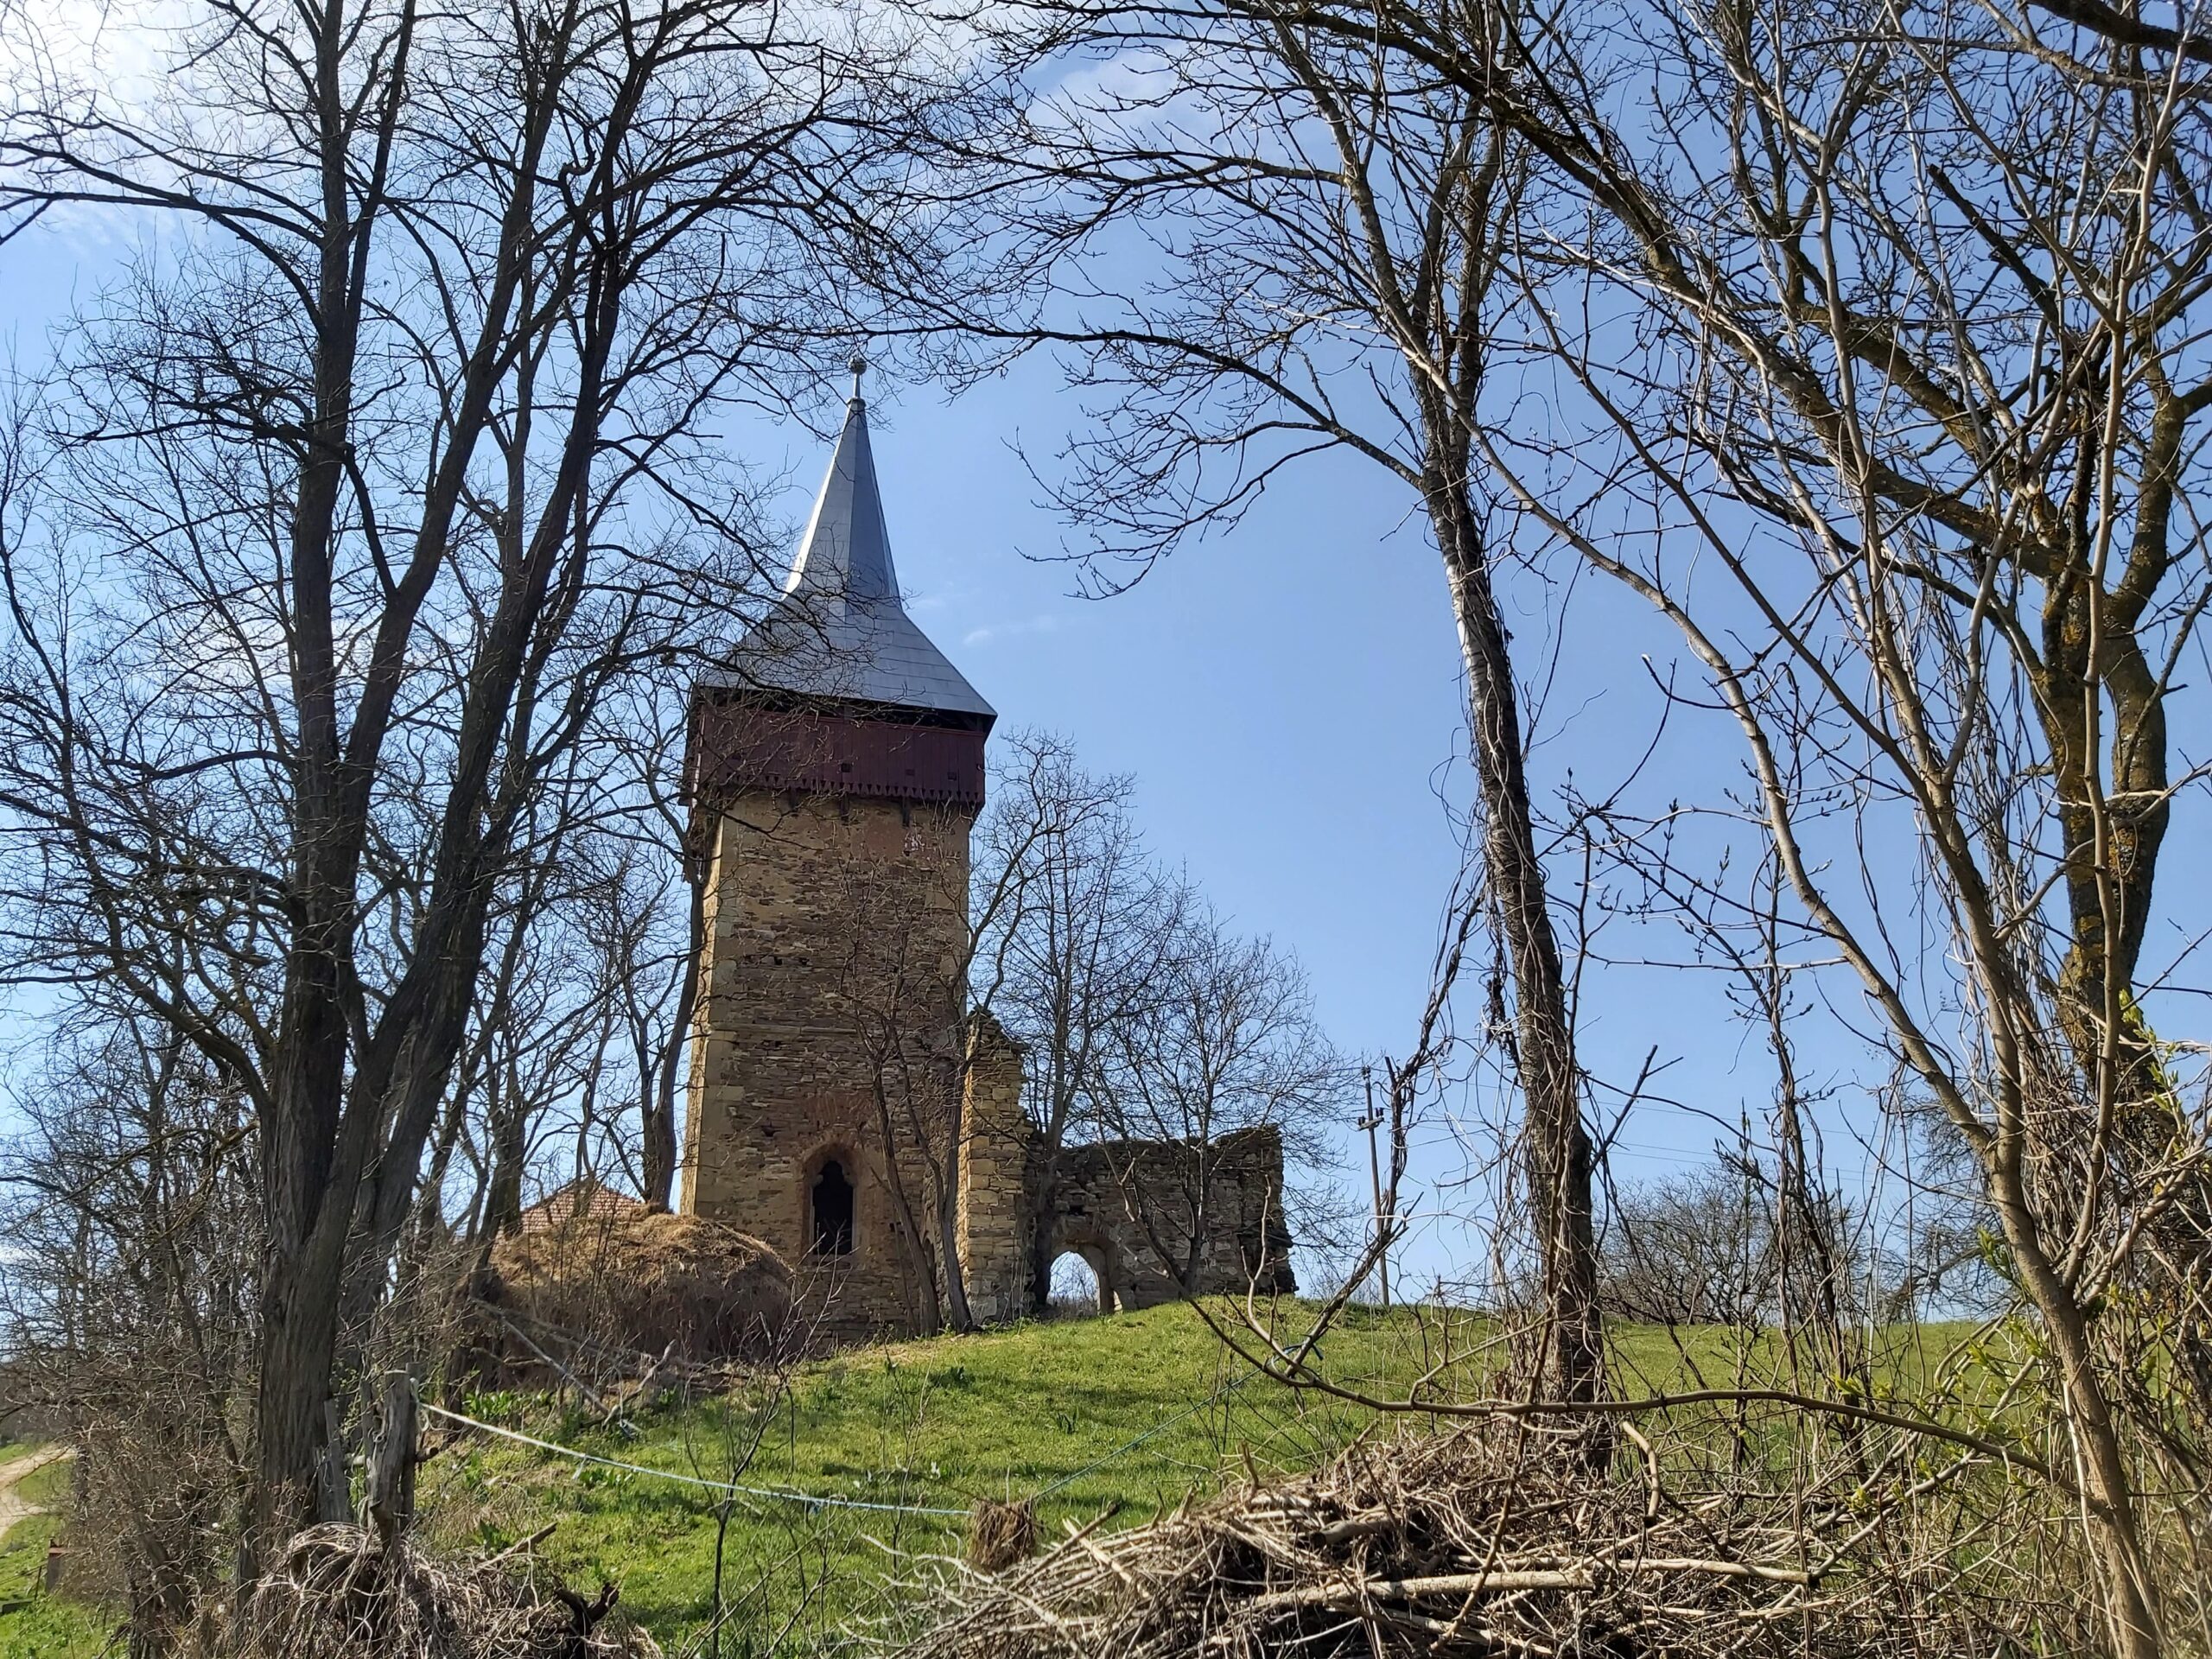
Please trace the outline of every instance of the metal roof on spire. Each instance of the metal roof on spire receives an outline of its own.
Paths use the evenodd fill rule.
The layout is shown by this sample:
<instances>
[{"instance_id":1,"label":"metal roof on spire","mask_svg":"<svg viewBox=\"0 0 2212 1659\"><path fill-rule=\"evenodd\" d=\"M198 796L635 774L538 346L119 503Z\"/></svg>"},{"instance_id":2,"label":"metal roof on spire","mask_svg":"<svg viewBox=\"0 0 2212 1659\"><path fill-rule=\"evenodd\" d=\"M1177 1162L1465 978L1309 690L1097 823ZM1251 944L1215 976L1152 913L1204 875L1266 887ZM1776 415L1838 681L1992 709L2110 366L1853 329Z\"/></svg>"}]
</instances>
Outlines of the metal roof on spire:
<instances>
[{"instance_id":1,"label":"metal roof on spire","mask_svg":"<svg viewBox=\"0 0 2212 1659\"><path fill-rule=\"evenodd\" d=\"M830 465L785 587L785 594L811 598L828 608L899 601L899 590L874 463L864 400L859 386L865 359L854 359L854 385L843 426Z\"/></svg>"},{"instance_id":2,"label":"metal roof on spire","mask_svg":"<svg viewBox=\"0 0 2212 1659\"><path fill-rule=\"evenodd\" d=\"M871 449L865 401L859 390L864 359L853 359L854 388L830 465L779 601L741 642L728 672L709 676L708 683L991 720L996 714L906 613L901 601Z\"/></svg>"}]
</instances>

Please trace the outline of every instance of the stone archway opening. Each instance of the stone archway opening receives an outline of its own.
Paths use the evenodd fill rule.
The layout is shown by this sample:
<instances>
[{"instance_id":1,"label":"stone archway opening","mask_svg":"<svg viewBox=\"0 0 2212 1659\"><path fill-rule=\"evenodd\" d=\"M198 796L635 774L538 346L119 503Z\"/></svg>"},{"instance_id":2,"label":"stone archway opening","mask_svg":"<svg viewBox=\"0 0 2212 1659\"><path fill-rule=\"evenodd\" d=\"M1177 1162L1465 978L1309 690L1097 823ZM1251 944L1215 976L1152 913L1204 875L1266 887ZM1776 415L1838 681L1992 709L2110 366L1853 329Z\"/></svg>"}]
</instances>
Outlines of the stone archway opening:
<instances>
[{"instance_id":1,"label":"stone archway opening","mask_svg":"<svg viewBox=\"0 0 2212 1659\"><path fill-rule=\"evenodd\" d=\"M1114 1313L1119 1305L1104 1268L1104 1255L1094 1247L1065 1248L1052 1262L1047 1303L1050 1316L1056 1319L1083 1318Z\"/></svg>"}]
</instances>

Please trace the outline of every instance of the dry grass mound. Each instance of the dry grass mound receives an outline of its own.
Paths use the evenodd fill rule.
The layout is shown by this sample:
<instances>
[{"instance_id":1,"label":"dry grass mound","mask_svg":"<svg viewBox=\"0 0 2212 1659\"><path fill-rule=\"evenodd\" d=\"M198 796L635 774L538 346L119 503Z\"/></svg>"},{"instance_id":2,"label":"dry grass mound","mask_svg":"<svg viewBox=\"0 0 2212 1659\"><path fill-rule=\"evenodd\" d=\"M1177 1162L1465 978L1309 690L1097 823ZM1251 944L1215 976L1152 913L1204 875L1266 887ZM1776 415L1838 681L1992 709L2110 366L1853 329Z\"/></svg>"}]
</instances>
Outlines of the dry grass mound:
<instances>
[{"instance_id":1,"label":"dry grass mound","mask_svg":"<svg viewBox=\"0 0 2212 1659\"><path fill-rule=\"evenodd\" d=\"M360 1527L331 1524L296 1535L271 1570L246 1592L231 1628L206 1630L205 1650L241 1659L658 1659L659 1649L648 1635L613 1611L618 1595L610 1586L589 1601L535 1569L528 1559L446 1565L423 1554L403 1540L388 1550Z\"/></svg>"},{"instance_id":2,"label":"dry grass mound","mask_svg":"<svg viewBox=\"0 0 2212 1659\"><path fill-rule=\"evenodd\" d=\"M485 1299L509 1327L490 1344L508 1369L527 1370L533 1358L543 1359L549 1332L555 1344L703 1362L758 1356L770 1351L785 1332L792 1303L792 1274L781 1259L758 1239L702 1217L651 1212L635 1206L613 1213L586 1213L500 1239L493 1249Z\"/></svg>"},{"instance_id":3,"label":"dry grass mound","mask_svg":"<svg viewBox=\"0 0 2212 1659\"><path fill-rule=\"evenodd\" d=\"M901 1651L910 1659L1270 1659L1281 1656L1959 1656L1999 1651L2002 1643L1931 1575L1904 1569L1887 1548L1863 1548L1874 1529L1841 1511L1823 1515L1801 1494L1713 1488L1694 1496L1666 1491L1625 1456L1620 1476L1593 1477L1552 1443L1498 1429L1359 1446L1320 1475L1276 1485L1244 1488L1121 1534L1075 1534L1047 1554L992 1578L960 1573L959 1611ZM1824 1533L1851 1541L1847 1551L1823 1546Z\"/></svg>"},{"instance_id":4,"label":"dry grass mound","mask_svg":"<svg viewBox=\"0 0 2212 1659\"><path fill-rule=\"evenodd\" d=\"M1029 1502L1001 1502L987 1498L976 1501L970 1513L967 1560L969 1566L982 1573L997 1573L1024 1560L1035 1552L1038 1533L1034 1504Z\"/></svg>"}]
</instances>

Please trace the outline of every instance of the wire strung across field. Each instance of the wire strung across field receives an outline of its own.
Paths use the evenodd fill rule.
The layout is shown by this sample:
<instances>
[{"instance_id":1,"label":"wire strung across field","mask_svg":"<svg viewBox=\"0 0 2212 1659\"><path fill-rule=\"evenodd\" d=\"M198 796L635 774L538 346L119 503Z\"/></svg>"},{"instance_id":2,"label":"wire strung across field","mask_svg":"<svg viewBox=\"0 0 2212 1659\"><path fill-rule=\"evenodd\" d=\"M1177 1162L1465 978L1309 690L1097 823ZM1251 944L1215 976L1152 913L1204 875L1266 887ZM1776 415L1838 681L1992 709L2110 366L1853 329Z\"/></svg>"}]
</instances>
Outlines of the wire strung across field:
<instances>
[{"instance_id":1,"label":"wire strung across field","mask_svg":"<svg viewBox=\"0 0 2212 1659\"><path fill-rule=\"evenodd\" d=\"M1026 1501L1033 1504L1116 1460L1166 1428L1212 1406L1262 1373L1248 1370L1217 1385L1212 1393L1181 1410L1162 1418L1128 1440L1090 1463L1039 1488Z\"/></svg>"},{"instance_id":2,"label":"wire strung across field","mask_svg":"<svg viewBox=\"0 0 2212 1659\"><path fill-rule=\"evenodd\" d=\"M422 1402L421 1409L441 1419L575 1460L632 1474L669 1481L715 1492L793 1503L810 1507L966 1518L969 1510L871 1501L807 1493L791 1489L763 1488L720 1481L678 1471L632 1464L531 1436Z\"/></svg>"},{"instance_id":3,"label":"wire strung across field","mask_svg":"<svg viewBox=\"0 0 2212 1659\"><path fill-rule=\"evenodd\" d=\"M808 1493L791 1489L756 1487L623 1461L532 1436L457 1413L424 1401L417 1401L421 1410L440 1419L564 1458L638 1476L662 1479L714 1492L792 1503L813 1508L898 1513L964 1519L971 1513L968 1509L888 1503ZM1126 1455L1166 1429L1213 1406L1260 1374L1249 1371L1219 1383L1210 1395L1159 1421L1095 1460L1040 1487L1025 1501L1033 1505Z\"/></svg>"}]
</instances>

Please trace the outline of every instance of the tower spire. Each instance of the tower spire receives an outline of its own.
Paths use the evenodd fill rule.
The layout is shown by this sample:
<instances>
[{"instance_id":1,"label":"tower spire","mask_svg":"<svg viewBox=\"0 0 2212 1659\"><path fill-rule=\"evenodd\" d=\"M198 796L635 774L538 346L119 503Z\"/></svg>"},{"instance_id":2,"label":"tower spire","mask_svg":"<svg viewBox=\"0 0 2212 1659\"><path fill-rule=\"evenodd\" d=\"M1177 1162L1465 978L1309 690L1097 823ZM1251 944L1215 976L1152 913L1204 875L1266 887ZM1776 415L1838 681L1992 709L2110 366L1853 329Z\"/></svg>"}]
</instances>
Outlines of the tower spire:
<instances>
[{"instance_id":1,"label":"tower spire","mask_svg":"<svg viewBox=\"0 0 2212 1659\"><path fill-rule=\"evenodd\" d=\"M989 721L995 717L989 705L911 619L902 604L874 460L862 378L868 365L856 353L849 362L853 388L830 463L783 588L782 598L740 644L730 665L729 682L833 701L900 709L919 716Z\"/></svg>"},{"instance_id":2,"label":"tower spire","mask_svg":"<svg viewBox=\"0 0 2212 1659\"><path fill-rule=\"evenodd\" d=\"M853 391L830 465L784 589L788 596L804 600L820 614L840 613L853 605L899 604L899 590L873 458L866 404L859 389L866 363L856 356L853 360Z\"/></svg>"}]
</instances>

